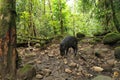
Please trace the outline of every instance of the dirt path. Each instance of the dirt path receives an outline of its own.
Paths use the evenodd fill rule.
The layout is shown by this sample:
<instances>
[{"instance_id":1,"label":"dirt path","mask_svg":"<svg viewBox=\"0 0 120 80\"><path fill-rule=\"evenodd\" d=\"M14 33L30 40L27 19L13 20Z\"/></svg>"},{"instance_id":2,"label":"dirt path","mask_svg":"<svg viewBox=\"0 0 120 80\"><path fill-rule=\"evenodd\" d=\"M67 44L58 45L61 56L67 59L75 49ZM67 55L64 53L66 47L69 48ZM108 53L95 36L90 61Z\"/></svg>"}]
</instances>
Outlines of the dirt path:
<instances>
[{"instance_id":1,"label":"dirt path","mask_svg":"<svg viewBox=\"0 0 120 80\"><path fill-rule=\"evenodd\" d=\"M113 75L112 69L114 65L114 55L113 57L114 52L113 48L109 46L101 44L102 43L95 44L95 45L87 43L79 43L78 47L78 53L75 57L72 49L69 50L69 54L67 56L63 57L60 56L59 49L59 44L53 44L49 46L44 50L35 49L35 48L31 50L27 48L26 49L20 48L18 50L23 57L23 64L30 64L35 65L36 71L36 77L32 80L90 80L94 77L101 74L104 75L108 75L106 76L112 77ZM94 66L95 68L96 66L100 68L105 69L104 71L94 70Z\"/></svg>"}]
</instances>

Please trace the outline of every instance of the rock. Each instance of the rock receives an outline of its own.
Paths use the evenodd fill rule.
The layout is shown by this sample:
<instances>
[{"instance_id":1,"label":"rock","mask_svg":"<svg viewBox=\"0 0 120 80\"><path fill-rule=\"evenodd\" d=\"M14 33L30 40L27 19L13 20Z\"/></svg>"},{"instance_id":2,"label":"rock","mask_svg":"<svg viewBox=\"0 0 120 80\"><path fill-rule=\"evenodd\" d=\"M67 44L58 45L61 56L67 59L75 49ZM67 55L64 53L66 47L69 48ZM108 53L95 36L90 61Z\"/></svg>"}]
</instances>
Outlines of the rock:
<instances>
[{"instance_id":1,"label":"rock","mask_svg":"<svg viewBox=\"0 0 120 80\"><path fill-rule=\"evenodd\" d=\"M44 75L47 76L49 76L50 75L52 71L49 69L44 69L42 70Z\"/></svg>"},{"instance_id":2,"label":"rock","mask_svg":"<svg viewBox=\"0 0 120 80\"><path fill-rule=\"evenodd\" d=\"M44 53L47 54L49 53L48 50L45 50Z\"/></svg>"},{"instance_id":3,"label":"rock","mask_svg":"<svg viewBox=\"0 0 120 80\"><path fill-rule=\"evenodd\" d=\"M112 72L113 65L107 64L102 64L101 66L104 70L102 71L107 72Z\"/></svg>"},{"instance_id":4,"label":"rock","mask_svg":"<svg viewBox=\"0 0 120 80\"><path fill-rule=\"evenodd\" d=\"M26 64L26 65L22 67L24 68L20 68L17 73L17 76L18 80L32 80L32 78L36 75L36 71L34 67L30 65Z\"/></svg>"},{"instance_id":5,"label":"rock","mask_svg":"<svg viewBox=\"0 0 120 80\"><path fill-rule=\"evenodd\" d=\"M70 69L66 68L65 71L67 73L72 73L72 71Z\"/></svg>"},{"instance_id":6,"label":"rock","mask_svg":"<svg viewBox=\"0 0 120 80\"><path fill-rule=\"evenodd\" d=\"M93 48L88 46L88 48L87 46L84 50L84 53L89 54L93 54L94 50Z\"/></svg>"},{"instance_id":7,"label":"rock","mask_svg":"<svg viewBox=\"0 0 120 80\"><path fill-rule=\"evenodd\" d=\"M32 61L28 61L27 64L34 65L35 61L33 59Z\"/></svg>"},{"instance_id":8,"label":"rock","mask_svg":"<svg viewBox=\"0 0 120 80\"><path fill-rule=\"evenodd\" d=\"M43 77L43 75L39 74L37 74L36 77L38 79L42 79Z\"/></svg>"},{"instance_id":9,"label":"rock","mask_svg":"<svg viewBox=\"0 0 120 80\"><path fill-rule=\"evenodd\" d=\"M40 48L40 44L38 43L37 43L33 46L36 48Z\"/></svg>"},{"instance_id":10,"label":"rock","mask_svg":"<svg viewBox=\"0 0 120 80\"><path fill-rule=\"evenodd\" d=\"M106 53L110 50L108 48L105 48L101 49L103 53Z\"/></svg>"},{"instance_id":11,"label":"rock","mask_svg":"<svg viewBox=\"0 0 120 80\"><path fill-rule=\"evenodd\" d=\"M109 33L106 35L105 36L103 39L103 43L106 44L114 44L118 41L120 40L120 34L118 33L111 32L113 33Z\"/></svg>"},{"instance_id":12,"label":"rock","mask_svg":"<svg viewBox=\"0 0 120 80\"><path fill-rule=\"evenodd\" d=\"M107 63L112 66L114 66L115 60L113 59L109 59L111 60L107 60Z\"/></svg>"},{"instance_id":13,"label":"rock","mask_svg":"<svg viewBox=\"0 0 120 80\"><path fill-rule=\"evenodd\" d=\"M82 74L83 73L79 72L78 71L77 76L81 76Z\"/></svg>"},{"instance_id":14,"label":"rock","mask_svg":"<svg viewBox=\"0 0 120 80\"><path fill-rule=\"evenodd\" d=\"M116 68L120 70L120 67L119 69L120 65L120 62L115 62L115 68Z\"/></svg>"},{"instance_id":15,"label":"rock","mask_svg":"<svg viewBox=\"0 0 120 80\"><path fill-rule=\"evenodd\" d=\"M85 37L85 34L80 32L79 31L76 35L77 38L81 38L80 39Z\"/></svg>"},{"instance_id":16,"label":"rock","mask_svg":"<svg viewBox=\"0 0 120 80\"><path fill-rule=\"evenodd\" d=\"M68 63L67 59L63 59L65 65L66 64Z\"/></svg>"},{"instance_id":17,"label":"rock","mask_svg":"<svg viewBox=\"0 0 120 80\"><path fill-rule=\"evenodd\" d=\"M30 48L25 48L25 54L27 54L31 53Z\"/></svg>"},{"instance_id":18,"label":"rock","mask_svg":"<svg viewBox=\"0 0 120 80\"><path fill-rule=\"evenodd\" d=\"M110 33L110 31L100 32L98 31L92 35L97 36L103 36L109 33Z\"/></svg>"},{"instance_id":19,"label":"rock","mask_svg":"<svg viewBox=\"0 0 120 80\"><path fill-rule=\"evenodd\" d=\"M94 51L94 55L99 58L101 58L101 59L105 57L106 53L108 53L110 50L107 48L95 48Z\"/></svg>"},{"instance_id":20,"label":"rock","mask_svg":"<svg viewBox=\"0 0 120 80\"><path fill-rule=\"evenodd\" d=\"M120 46L120 40L116 42L118 43L115 44L115 46Z\"/></svg>"},{"instance_id":21,"label":"rock","mask_svg":"<svg viewBox=\"0 0 120 80\"><path fill-rule=\"evenodd\" d=\"M43 63L39 60L35 62L38 64L40 64Z\"/></svg>"},{"instance_id":22,"label":"rock","mask_svg":"<svg viewBox=\"0 0 120 80\"><path fill-rule=\"evenodd\" d=\"M44 55L45 53L46 52L41 52L41 55Z\"/></svg>"},{"instance_id":23,"label":"rock","mask_svg":"<svg viewBox=\"0 0 120 80\"><path fill-rule=\"evenodd\" d=\"M115 59L120 60L120 47L116 47L114 51L114 53Z\"/></svg>"},{"instance_id":24,"label":"rock","mask_svg":"<svg viewBox=\"0 0 120 80\"><path fill-rule=\"evenodd\" d=\"M94 51L95 54L96 52L100 54L102 56L103 56L102 53L108 53L109 49L107 48L99 49L101 48L95 48Z\"/></svg>"},{"instance_id":25,"label":"rock","mask_svg":"<svg viewBox=\"0 0 120 80\"><path fill-rule=\"evenodd\" d=\"M107 76L99 75L98 76L92 79L93 80L112 80L112 78Z\"/></svg>"},{"instance_id":26,"label":"rock","mask_svg":"<svg viewBox=\"0 0 120 80\"><path fill-rule=\"evenodd\" d=\"M49 69L43 69L43 71L48 73L52 71Z\"/></svg>"},{"instance_id":27,"label":"rock","mask_svg":"<svg viewBox=\"0 0 120 80\"><path fill-rule=\"evenodd\" d=\"M94 55L99 58L103 58L103 57L99 52L95 52Z\"/></svg>"},{"instance_id":28,"label":"rock","mask_svg":"<svg viewBox=\"0 0 120 80\"><path fill-rule=\"evenodd\" d=\"M54 80L53 77L54 76L47 76L49 77L45 77L41 80Z\"/></svg>"},{"instance_id":29,"label":"rock","mask_svg":"<svg viewBox=\"0 0 120 80\"><path fill-rule=\"evenodd\" d=\"M113 78L117 78L120 77L120 73L117 71L116 70L113 74Z\"/></svg>"},{"instance_id":30,"label":"rock","mask_svg":"<svg viewBox=\"0 0 120 80\"><path fill-rule=\"evenodd\" d=\"M83 69L82 66L79 66L78 70L80 73Z\"/></svg>"},{"instance_id":31,"label":"rock","mask_svg":"<svg viewBox=\"0 0 120 80\"><path fill-rule=\"evenodd\" d=\"M104 69L100 67L96 66L93 66L91 69L94 71L99 72L103 71Z\"/></svg>"},{"instance_id":32,"label":"rock","mask_svg":"<svg viewBox=\"0 0 120 80\"><path fill-rule=\"evenodd\" d=\"M103 39L99 38L96 37L92 39L96 42L101 42L102 40Z\"/></svg>"},{"instance_id":33,"label":"rock","mask_svg":"<svg viewBox=\"0 0 120 80\"><path fill-rule=\"evenodd\" d=\"M54 57L55 55L51 53L49 53L48 56L50 57Z\"/></svg>"},{"instance_id":34,"label":"rock","mask_svg":"<svg viewBox=\"0 0 120 80\"><path fill-rule=\"evenodd\" d=\"M77 65L77 63L72 62L68 65L71 67L76 67Z\"/></svg>"},{"instance_id":35,"label":"rock","mask_svg":"<svg viewBox=\"0 0 120 80\"><path fill-rule=\"evenodd\" d=\"M35 57L37 55L33 52L29 53L31 54L25 54L25 57L28 58Z\"/></svg>"},{"instance_id":36,"label":"rock","mask_svg":"<svg viewBox=\"0 0 120 80\"><path fill-rule=\"evenodd\" d=\"M114 68L112 69L114 73L116 71L119 72L120 72L120 69L118 68Z\"/></svg>"}]
</instances>

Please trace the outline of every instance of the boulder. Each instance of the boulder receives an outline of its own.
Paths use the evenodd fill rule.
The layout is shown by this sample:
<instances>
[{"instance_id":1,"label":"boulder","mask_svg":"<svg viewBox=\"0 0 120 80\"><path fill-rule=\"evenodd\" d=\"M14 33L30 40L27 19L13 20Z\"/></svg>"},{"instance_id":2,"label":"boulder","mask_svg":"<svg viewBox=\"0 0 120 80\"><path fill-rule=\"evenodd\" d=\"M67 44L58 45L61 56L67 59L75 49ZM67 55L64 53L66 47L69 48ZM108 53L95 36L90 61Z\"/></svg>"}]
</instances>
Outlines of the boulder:
<instances>
[{"instance_id":1,"label":"boulder","mask_svg":"<svg viewBox=\"0 0 120 80\"><path fill-rule=\"evenodd\" d=\"M120 60L120 47L116 47L114 51L114 55L115 59Z\"/></svg>"},{"instance_id":2,"label":"boulder","mask_svg":"<svg viewBox=\"0 0 120 80\"><path fill-rule=\"evenodd\" d=\"M40 44L38 43L37 43L33 46L36 48L40 48Z\"/></svg>"},{"instance_id":3,"label":"boulder","mask_svg":"<svg viewBox=\"0 0 120 80\"><path fill-rule=\"evenodd\" d=\"M92 79L93 80L112 80L112 78L107 76L102 75L98 75L98 76Z\"/></svg>"},{"instance_id":4,"label":"boulder","mask_svg":"<svg viewBox=\"0 0 120 80\"><path fill-rule=\"evenodd\" d=\"M34 67L30 65L26 64L26 65L22 67L24 68L20 68L17 73L17 77L18 79L16 80L32 80L32 78L36 75L36 71Z\"/></svg>"},{"instance_id":5,"label":"boulder","mask_svg":"<svg viewBox=\"0 0 120 80\"><path fill-rule=\"evenodd\" d=\"M118 33L108 33L108 34L104 36L103 41L104 44L111 44L109 45L114 44L116 43L116 42L120 40L120 34Z\"/></svg>"},{"instance_id":6,"label":"boulder","mask_svg":"<svg viewBox=\"0 0 120 80\"><path fill-rule=\"evenodd\" d=\"M80 32L79 31L76 35L77 38L84 38L85 36L86 35Z\"/></svg>"}]
</instances>

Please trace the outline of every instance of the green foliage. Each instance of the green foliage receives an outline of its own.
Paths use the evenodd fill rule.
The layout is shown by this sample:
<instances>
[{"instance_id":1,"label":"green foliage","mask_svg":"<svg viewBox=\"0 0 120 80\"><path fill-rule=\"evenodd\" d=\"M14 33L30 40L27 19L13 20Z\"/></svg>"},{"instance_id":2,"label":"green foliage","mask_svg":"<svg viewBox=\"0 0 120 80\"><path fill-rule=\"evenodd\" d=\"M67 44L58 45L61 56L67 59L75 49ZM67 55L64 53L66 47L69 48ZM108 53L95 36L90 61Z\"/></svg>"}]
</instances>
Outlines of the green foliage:
<instances>
[{"instance_id":1,"label":"green foliage","mask_svg":"<svg viewBox=\"0 0 120 80\"><path fill-rule=\"evenodd\" d=\"M85 12L89 12L93 6L93 4L95 0L78 0L78 9L84 13Z\"/></svg>"},{"instance_id":2,"label":"green foliage","mask_svg":"<svg viewBox=\"0 0 120 80\"><path fill-rule=\"evenodd\" d=\"M83 33L87 36L93 36L93 34L98 33L103 33L101 32L116 30L115 26L114 28L114 24L111 14L112 16L112 12L110 2L109 0L73 0L72 5L68 5L66 0L50 0L50 2L47 0L45 0L45 6L44 4L44 0L17 0L16 9L18 14L17 23L17 34L22 35L26 35L24 36L30 35L33 30L34 29L30 27L34 26L35 28L35 32L36 32L38 37L47 37L60 35L61 27L60 22L61 18L63 22L63 35L74 35L79 32ZM115 0L114 3L115 10L116 12L116 16L119 17L120 17L119 12L120 14L120 10L119 5L120 4L119 0ZM118 18L119 21L120 18Z\"/></svg>"}]
</instances>

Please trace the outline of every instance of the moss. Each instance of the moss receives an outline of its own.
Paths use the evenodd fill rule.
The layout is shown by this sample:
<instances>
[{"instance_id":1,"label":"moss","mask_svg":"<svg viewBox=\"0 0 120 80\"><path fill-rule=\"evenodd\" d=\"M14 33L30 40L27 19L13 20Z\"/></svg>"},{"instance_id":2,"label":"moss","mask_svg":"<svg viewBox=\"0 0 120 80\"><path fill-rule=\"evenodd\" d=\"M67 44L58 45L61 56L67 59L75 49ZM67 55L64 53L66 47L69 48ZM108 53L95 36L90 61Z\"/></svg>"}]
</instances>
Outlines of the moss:
<instances>
[{"instance_id":1,"label":"moss","mask_svg":"<svg viewBox=\"0 0 120 80\"><path fill-rule=\"evenodd\" d=\"M34 67L31 65L27 64L22 67L24 68L19 69L17 73L17 79L22 80L32 80L32 78L36 75L36 71Z\"/></svg>"},{"instance_id":2,"label":"moss","mask_svg":"<svg viewBox=\"0 0 120 80\"><path fill-rule=\"evenodd\" d=\"M92 39L96 42L101 42L103 40L100 38L94 38Z\"/></svg>"},{"instance_id":3,"label":"moss","mask_svg":"<svg viewBox=\"0 0 120 80\"><path fill-rule=\"evenodd\" d=\"M31 69L32 67L33 66L27 64L22 68L20 70L21 73L25 73Z\"/></svg>"},{"instance_id":4,"label":"moss","mask_svg":"<svg viewBox=\"0 0 120 80\"><path fill-rule=\"evenodd\" d=\"M120 34L118 33L108 33L108 34L104 36L103 41L104 44L113 44L120 40Z\"/></svg>"},{"instance_id":5,"label":"moss","mask_svg":"<svg viewBox=\"0 0 120 80\"><path fill-rule=\"evenodd\" d=\"M92 39L88 42L91 44L97 44L97 42Z\"/></svg>"},{"instance_id":6,"label":"moss","mask_svg":"<svg viewBox=\"0 0 120 80\"><path fill-rule=\"evenodd\" d=\"M110 77L102 75L98 75L98 76L92 79L93 80L112 80Z\"/></svg>"},{"instance_id":7,"label":"moss","mask_svg":"<svg viewBox=\"0 0 120 80\"><path fill-rule=\"evenodd\" d=\"M103 36L111 32L109 31L105 31L101 32L97 32L92 35L96 36Z\"/></svg>"}]
</instances>

